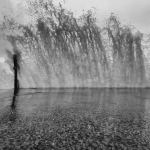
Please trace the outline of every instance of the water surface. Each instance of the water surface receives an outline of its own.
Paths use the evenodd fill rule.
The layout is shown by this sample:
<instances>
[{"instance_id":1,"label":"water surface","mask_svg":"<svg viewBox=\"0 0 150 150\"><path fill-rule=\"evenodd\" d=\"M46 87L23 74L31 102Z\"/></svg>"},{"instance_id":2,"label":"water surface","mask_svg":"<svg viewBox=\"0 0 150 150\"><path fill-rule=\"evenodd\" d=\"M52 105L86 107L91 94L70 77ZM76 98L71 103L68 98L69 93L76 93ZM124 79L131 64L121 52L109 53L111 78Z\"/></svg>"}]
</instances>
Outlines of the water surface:
<instances>
[{"instance_id":1,"label":"water surface","mask_svg":"<svg viewBox=\"0 0 150 150\"><path fill-rule=\"evenodd\" d=\"M76 149L77 144L81 148L89 147L88 143L96 143L90 147L98 147L104 149L110 148L127 149L125 148L131 149L150 148L150 97L150 89L110 89L88 88L63 88L57 89L53 89L21 89L16 99L15 103L12 104L13 94L12 90L0 91L0 141L3 146L2 148L13 148L19 149L22 145L22 148L27 148L31 147L37 149L41 144L42 148L46 145L49 147L51 146L56 149L63 149L62 147L70 149L69 144ZM71 143L67 139L72 139Z\"/></svg>"}]
</instances>

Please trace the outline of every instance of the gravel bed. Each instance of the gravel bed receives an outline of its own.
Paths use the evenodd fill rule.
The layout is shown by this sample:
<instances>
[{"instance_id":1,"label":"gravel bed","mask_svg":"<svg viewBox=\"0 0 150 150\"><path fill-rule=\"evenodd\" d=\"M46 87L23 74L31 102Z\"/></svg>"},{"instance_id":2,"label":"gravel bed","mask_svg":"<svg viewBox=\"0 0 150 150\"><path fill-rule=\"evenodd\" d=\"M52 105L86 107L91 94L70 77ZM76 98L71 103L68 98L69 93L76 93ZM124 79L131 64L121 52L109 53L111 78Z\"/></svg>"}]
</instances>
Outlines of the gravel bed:
<instances>
[{"instance_id":1,"label":"gravel bed","mask_svg":"<svg viewBox=\"0 0 150 150\"><path fill-rule=\"evenodd\" d=\"M29 149L54 150L96 150L94 149L103 150L141 150L150 150L150 132L149 128L150 126L145 120L141 113L135 113L131 111L118 111L114 113L105 111L104 110L94 109L87 107L74 106L65 108L63 107L57 107L46 110L44 107L42 110L35 112L30 116L23 116L19 115L14 111L12 110L3 115L0 119L0 149L8 149L13 150L18 149L25 150Z\"/></svg>"}]
</instances>

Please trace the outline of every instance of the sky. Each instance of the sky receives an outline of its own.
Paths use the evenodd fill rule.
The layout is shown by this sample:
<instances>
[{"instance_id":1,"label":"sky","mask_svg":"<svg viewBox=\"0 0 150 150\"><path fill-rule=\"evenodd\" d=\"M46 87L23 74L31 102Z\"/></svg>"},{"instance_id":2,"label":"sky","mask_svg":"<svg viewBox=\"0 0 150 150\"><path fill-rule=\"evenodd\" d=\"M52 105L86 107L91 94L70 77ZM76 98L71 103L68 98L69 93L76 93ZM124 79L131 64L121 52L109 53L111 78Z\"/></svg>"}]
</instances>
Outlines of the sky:
<instances>
[{"instance_id":1,"label":"sky","mask_svg":"<svg viewBox=\"0 0 150 150\"><path fill-rule=\"evenodd\" d=\"M113 13L119 17L121 21L127 24L130 24L134 26L139 30L142 32L146 33L149 32L150 34L150 0L62 0L54 0L54 3L57 4L60 2L64 3L64 6L69 9L75 12L76 15L78 15L82 14L84 8L85 11L93 7L96 8L99 19L102 20L105 18L107 18L112 13Z\"/></svg>"},{"instance_id":2,"label":"sky","mask_svg":"<svg viewBox=\"0 0 150 150\"><path fill-rule=\"evenodd\" d=\"M150 0L53 0L53 2L56 6L57 5L61 2L62 5L69 10L73 11L76 16L78 16L82 14L84 9L84 11L86 11L92 8L95 8L97 13L98 19L102 21L113 13L118 16L123 23L130 24L134 26L139 30L142 32L146 33L149 32L150 34ZM22 3L28 0L0 0L0 23L3 19L3 16L6 14L12 15L13 17L14 12L17 11L17 5L20 1Z\"/></svg>"}]
</instances>

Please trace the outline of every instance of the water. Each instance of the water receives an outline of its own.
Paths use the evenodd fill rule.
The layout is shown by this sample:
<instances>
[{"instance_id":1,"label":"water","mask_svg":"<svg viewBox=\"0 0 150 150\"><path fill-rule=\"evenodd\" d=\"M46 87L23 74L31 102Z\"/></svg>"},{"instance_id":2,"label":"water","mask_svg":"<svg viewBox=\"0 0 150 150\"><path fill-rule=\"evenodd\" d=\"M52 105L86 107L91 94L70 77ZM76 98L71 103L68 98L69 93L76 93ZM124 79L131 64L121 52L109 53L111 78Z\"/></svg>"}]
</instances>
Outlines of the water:
<instances>
[{"instance_id":1,"label":"water","mask_svg":"<svg viewBox=\"0 0 150 150\"><path fill-rule=\"evenodd\" d=\"M110 89L88 88L62 88L58 89L53 88L49 89L21 89L15 103L12 107L12 90L7 91L5 90L1 91L0 106L0 144L2 148L22 149L32 148L48 148L51 146L57 149L69 148L69 143L76 149L77 144L80 148L86 146L92 142L93 143L92 147L100 147L103 149L109 148L130 149L140 149L142 148L149 149L150 143L150 89Z\"/></svg>"},{"instance_id":2,"label":"water","mask_svg":"<svg viewBox=\"0 0 150 150\"><path fill-rule=\"evenodd\" d=\"M79 18L77 18L72 14L60 6L59 9L53 5L52 1L35 1L29 8L34 19L27 25L16 24L16 25L11 25L11 21L6 19L3 28L3 32L8 30L11 31L15 27L16 33L18 32L19 36L11 34L6 35L7 39L11 44L13 48L13 53L6 49L6 59L5 63L10 67L12 73L10 78L13 78L12 54L17 54L18 52L20 56L19 66L20 64L20 87L25 88L32 88L66 87L149 87L149 69L150 71L149 53L147 48L149 44L149 39L148 35L143 35L134 27L121 24L119 20L113 14L105 20L106 23L104 27L101 27L96 20L93 14L89 12L84 14ZM8 79L5 79L8 84L7 86L1 83L0 88L8 88L12 87L13 83L8 83ZM49 4L49 11L44 7Z\"/></svg>"}]
</instances>

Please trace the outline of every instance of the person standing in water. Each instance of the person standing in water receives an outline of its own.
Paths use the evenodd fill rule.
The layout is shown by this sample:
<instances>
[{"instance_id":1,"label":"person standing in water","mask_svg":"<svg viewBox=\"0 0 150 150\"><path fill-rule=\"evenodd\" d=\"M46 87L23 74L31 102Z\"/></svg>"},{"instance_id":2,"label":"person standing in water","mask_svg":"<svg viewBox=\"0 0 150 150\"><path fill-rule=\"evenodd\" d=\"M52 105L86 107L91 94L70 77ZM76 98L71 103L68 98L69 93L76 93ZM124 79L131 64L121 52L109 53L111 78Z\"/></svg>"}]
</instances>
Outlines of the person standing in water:
<instances>
[{"instance_id":1,"label":"person standing in water","mask_svg":"<svg viewBox=\"0 0 150 150\"><path fill-rule=\"evenodd\" d=\"M14 95L17 95L19 91L19 85L18 74L19 69L20 71L19 61L18 63L19 59L19 54L14 54L13 57L13 61L14 65L13 70L14 68Z\"/></svg>"}]
</instances>

